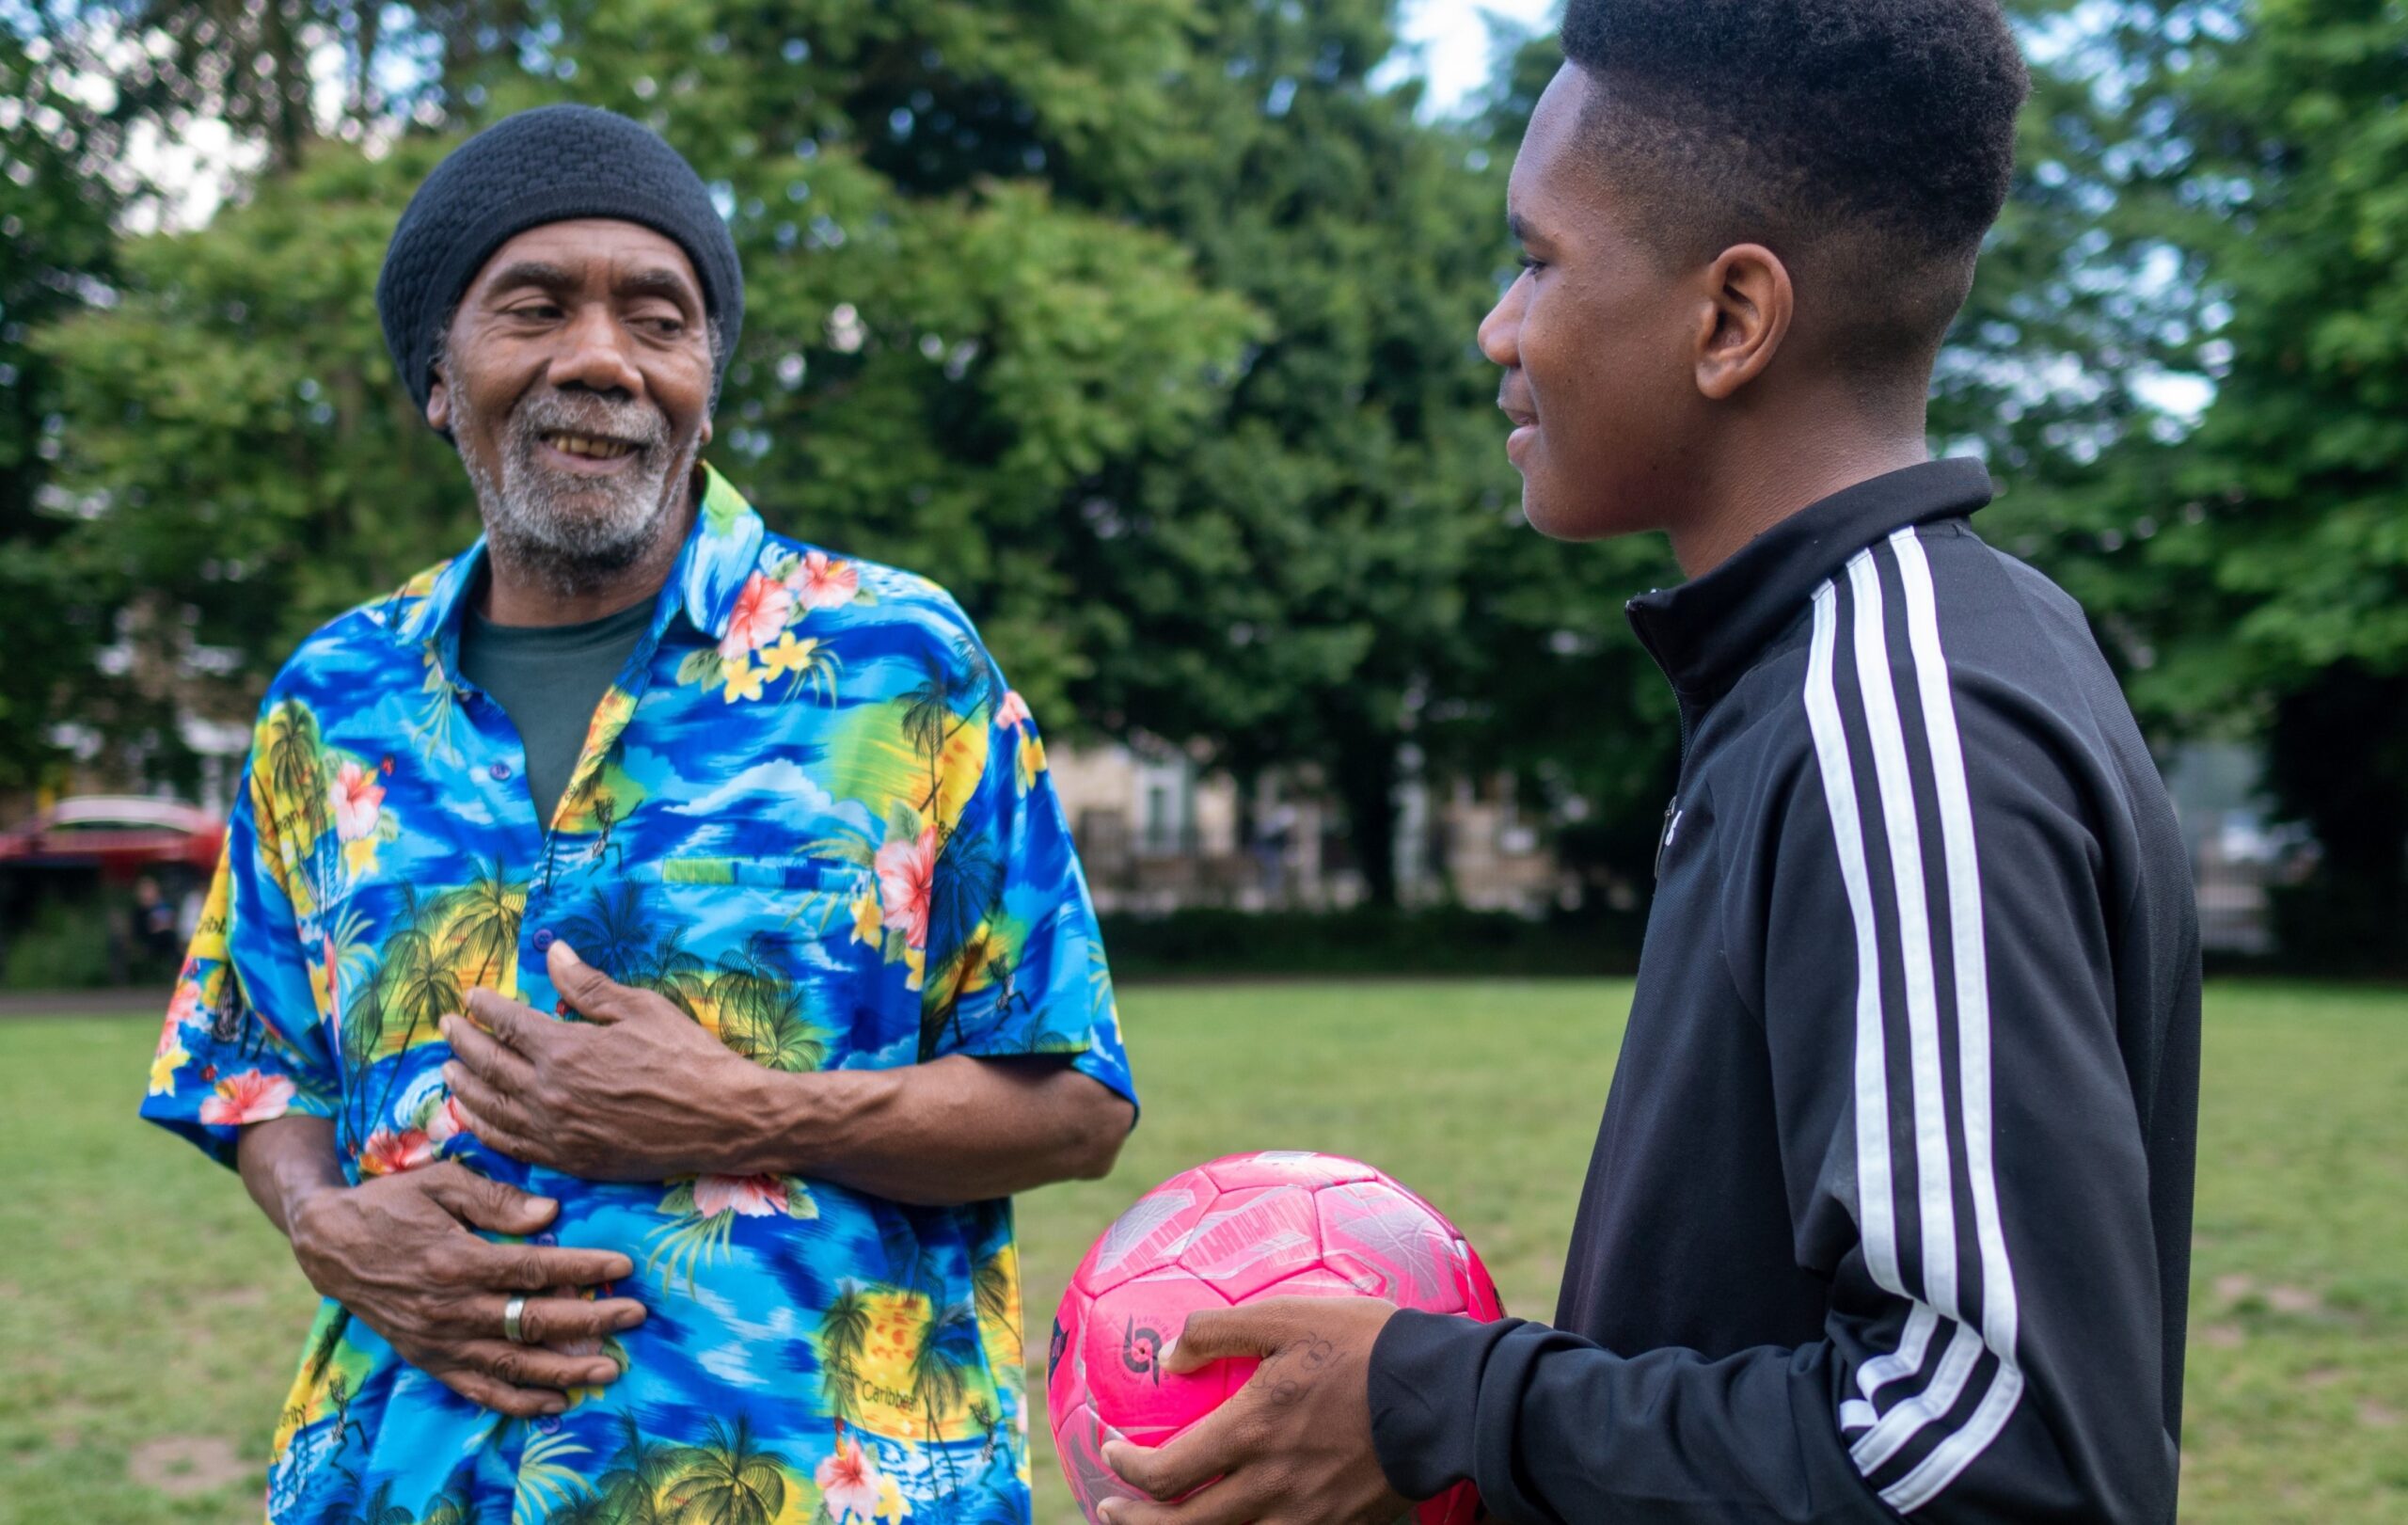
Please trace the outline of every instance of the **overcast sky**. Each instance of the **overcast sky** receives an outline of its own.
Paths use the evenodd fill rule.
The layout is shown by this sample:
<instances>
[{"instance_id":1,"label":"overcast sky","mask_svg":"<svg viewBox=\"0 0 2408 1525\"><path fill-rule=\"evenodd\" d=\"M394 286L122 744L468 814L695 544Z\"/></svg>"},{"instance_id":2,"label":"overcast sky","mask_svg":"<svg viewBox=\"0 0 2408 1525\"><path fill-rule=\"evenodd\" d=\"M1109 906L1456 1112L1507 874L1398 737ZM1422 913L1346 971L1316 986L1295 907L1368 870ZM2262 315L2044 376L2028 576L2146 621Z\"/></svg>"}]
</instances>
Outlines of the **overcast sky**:
<instances>
[{"instance_id":1,"label":"overcast sky","mask_svg":"<svg viewBox=\"0 0 2408 1525\"><path fill-rule=\"evenodd\" d=\"M1490 13L1538 31L1550 27L1560 0L1403 0L1399 9L1403 41L1419 50L1421 66L1431 82L1429 107L1435 112L1449 112L1487 81L1489 74L1489 39L1482 13Z\"/></svg>"}]
</instances>

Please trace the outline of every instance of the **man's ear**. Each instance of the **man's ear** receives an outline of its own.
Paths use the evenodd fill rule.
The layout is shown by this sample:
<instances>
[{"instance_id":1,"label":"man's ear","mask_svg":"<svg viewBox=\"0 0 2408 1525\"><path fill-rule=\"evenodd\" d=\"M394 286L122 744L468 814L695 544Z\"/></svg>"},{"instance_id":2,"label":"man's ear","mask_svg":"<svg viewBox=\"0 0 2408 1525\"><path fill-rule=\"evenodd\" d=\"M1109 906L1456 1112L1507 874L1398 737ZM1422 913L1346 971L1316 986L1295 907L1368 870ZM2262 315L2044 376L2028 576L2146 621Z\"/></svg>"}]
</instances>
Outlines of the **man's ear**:
<instances>
[{"instance_id":1,"label":"man's ear","mask_svg":"<svg viewBox=\"0 0 2408 1525\"><path fill-rule=\"evenodd\" d=\"M439 433L448 432L451 408L448 386L438 372L431 386L425 408L427 422Z\"/></svg>"},{"instance_id":2,"label":"man's ear","mask_svg":"<svg viewBox=\"0 0 2408 1525\"><path fill-rule=\"evenodd\" d=\"M1794 317L1795 294L1789 272L1778 256L1762 245L1747 244L1727 248L1706 271L1706 299L1700 315L1695 377L1700 392L1712 401L1727 401L1765 373L1784 341Z\"/></svg>"}]
</instances>

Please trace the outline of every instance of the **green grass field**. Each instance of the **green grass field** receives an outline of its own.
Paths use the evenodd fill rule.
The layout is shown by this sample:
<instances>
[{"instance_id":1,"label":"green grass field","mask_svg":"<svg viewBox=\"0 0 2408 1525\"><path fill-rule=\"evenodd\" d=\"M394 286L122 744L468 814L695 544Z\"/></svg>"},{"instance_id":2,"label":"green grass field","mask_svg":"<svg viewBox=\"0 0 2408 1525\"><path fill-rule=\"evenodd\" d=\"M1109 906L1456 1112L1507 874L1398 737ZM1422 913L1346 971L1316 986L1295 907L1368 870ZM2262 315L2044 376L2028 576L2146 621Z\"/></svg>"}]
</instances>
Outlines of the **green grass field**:
<instances>
[{"instance_id":1,"label":"green grass field","mask_svg":"<svg viewBox=\"0 0 2408 1525\"><path fill-rule=\"evenodd\" d=\"M156 1028L149 1020L0 1021L0 1524L257 1520L266 1437L310 1312L309 1293L233 1179L131 1118ZM2228 984L2210 993L2183 1517L2194 1525L2364 1525L2408 1519L2408 993ZM1462 984L1140 988L1124 993L1124 1016L1149 1112L1112 1180L1038 1193L1022 1206L1034 1350L1069 1269L1090 1237L1143 1187L1189 1164L1234 1150L1300 1146L1356 1154L1381 1164L1445 1206L1481 1247L1513 1310L1545 1316L1629 994L1624 983ZM1063 1525L1076 1517L1040 1439L1039 1518Z\"/></svg>"}]
</instances>

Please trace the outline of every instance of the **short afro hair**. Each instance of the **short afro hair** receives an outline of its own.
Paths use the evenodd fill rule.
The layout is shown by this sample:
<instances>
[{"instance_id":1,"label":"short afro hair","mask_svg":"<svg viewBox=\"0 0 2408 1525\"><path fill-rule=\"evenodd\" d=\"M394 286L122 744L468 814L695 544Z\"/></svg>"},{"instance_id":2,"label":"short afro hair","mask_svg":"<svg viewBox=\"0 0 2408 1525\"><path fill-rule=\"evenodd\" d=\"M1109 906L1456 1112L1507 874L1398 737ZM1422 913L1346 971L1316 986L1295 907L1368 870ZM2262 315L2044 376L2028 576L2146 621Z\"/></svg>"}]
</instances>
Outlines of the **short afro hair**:
<instances>
[{"instance_id":1,"label":"short afro hair","mask_svg":"<svg viewBox=\"0 0 2408 1525\"><path fill-rule=\"evenodd\" d=\"M1615 186L1631 198L1651 239L1669 259L1705 260L1738 242L1764 242L1848 307L1850 369L1893 373L1914 359L1927 366L1969 292L1974 261L2010 190L2018 114L2030 90L2029 73L1997 0L1568 0L1560 35L1564 55L1592 81L1581 137Z\"/></svg>"}]
</instances>

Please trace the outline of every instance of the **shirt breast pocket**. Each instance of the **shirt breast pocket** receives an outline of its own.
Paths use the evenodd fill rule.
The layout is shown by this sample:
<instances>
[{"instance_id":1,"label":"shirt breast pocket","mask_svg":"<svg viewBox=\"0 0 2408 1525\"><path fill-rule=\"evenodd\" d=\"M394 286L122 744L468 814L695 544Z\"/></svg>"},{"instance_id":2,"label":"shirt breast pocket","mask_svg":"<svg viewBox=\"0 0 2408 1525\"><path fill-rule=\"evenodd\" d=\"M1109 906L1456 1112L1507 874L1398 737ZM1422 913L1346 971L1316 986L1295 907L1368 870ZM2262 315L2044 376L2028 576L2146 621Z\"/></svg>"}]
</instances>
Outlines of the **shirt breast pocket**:
<instances>
[{"instance_id":1,"label":"shirt breast pocket","mask_svg":"<svg viewBox=\"0 0 2408 1525\"><path fill-rule=\"evenodd\" d=\"M592 959L622 982L659 992L737 1053L770 1068L795 1072L840 1066L850 1058L879 966L876 943L859 938L861 900L876 901L876 879L867 866L836 858L796 857L673 857L628 865L617 894L631 904L633 958Z\"/></svg>"}]
</instances>

